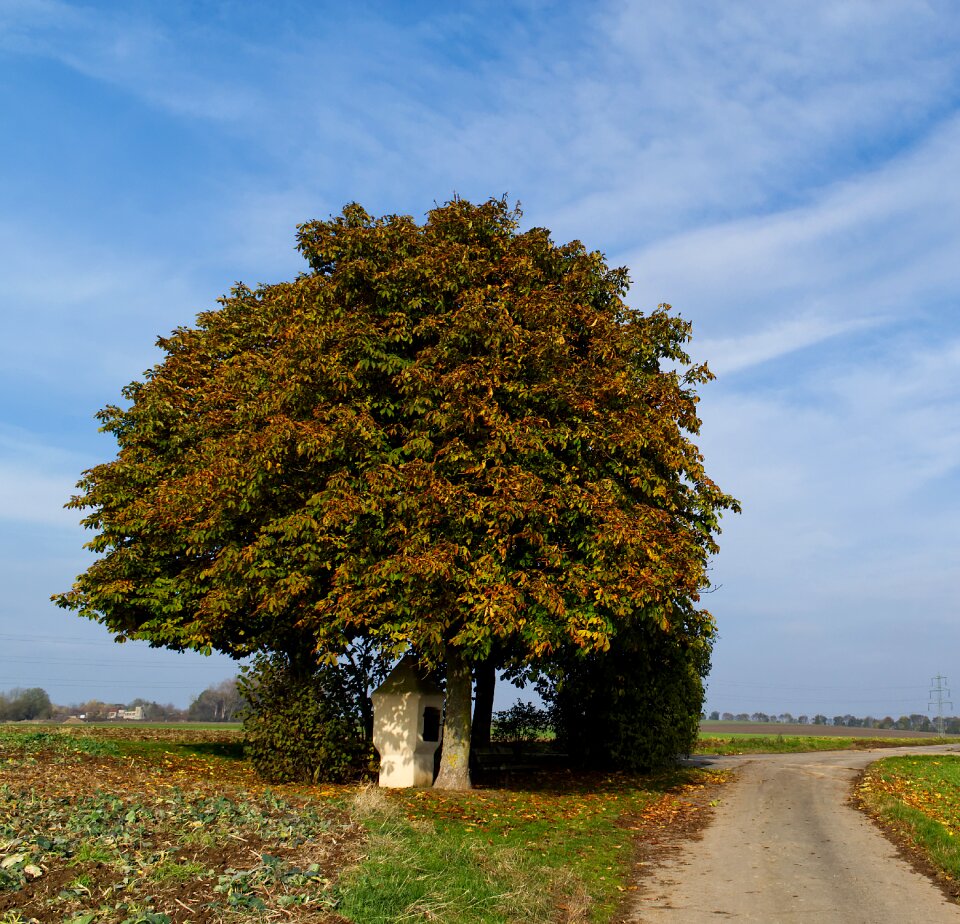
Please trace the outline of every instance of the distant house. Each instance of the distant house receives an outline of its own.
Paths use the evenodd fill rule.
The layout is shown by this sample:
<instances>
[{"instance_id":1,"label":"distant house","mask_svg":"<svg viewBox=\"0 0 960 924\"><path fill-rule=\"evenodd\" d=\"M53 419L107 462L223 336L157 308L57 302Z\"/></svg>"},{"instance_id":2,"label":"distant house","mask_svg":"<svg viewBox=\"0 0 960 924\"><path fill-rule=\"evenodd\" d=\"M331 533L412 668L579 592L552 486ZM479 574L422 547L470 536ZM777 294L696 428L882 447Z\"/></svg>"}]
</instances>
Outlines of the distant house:
<instances>
[{"instance_id":1,"label":"distant house","mask_svg":"<svg viewBox=\"0 0 960 924\"><path fill-rule=\"evenodd\" d=\"M144 714L142 706L138 706L131 710L120 708L108 712L107 717L110 720L144 720Z\"/></svg>"}]
</instances>

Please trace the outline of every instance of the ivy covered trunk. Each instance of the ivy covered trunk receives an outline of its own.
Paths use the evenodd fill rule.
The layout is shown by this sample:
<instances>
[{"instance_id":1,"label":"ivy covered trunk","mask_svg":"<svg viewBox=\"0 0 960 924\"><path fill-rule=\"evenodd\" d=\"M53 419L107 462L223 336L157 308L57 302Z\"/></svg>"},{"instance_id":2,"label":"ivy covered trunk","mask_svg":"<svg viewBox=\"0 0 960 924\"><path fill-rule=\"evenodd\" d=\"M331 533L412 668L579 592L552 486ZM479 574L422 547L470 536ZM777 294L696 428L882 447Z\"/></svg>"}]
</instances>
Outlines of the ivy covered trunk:
<instances>
[{"instance_id":1,"label":"ivy covered trunk","mask_svg":"<svg viewBox=\"0 0 960 924\"><path fill-rule=\"evenodd\" d=\"M446 701L441 764L438 776L434 784L436 788L455 790L466 790L471 788L469 766L471 735L472 684L470 667L462 653L458 649L448 648L446 656Z\"/></svg>"}]
</instances>

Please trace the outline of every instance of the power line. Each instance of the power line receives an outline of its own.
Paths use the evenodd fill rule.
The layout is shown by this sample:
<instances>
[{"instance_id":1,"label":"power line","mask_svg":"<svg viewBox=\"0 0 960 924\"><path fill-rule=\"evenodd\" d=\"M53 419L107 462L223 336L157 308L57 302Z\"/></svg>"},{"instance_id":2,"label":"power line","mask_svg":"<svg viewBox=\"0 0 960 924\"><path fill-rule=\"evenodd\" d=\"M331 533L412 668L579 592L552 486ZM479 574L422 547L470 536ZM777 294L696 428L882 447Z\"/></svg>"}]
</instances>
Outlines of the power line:
<instances>
[{"instance_id":1,"label":"power line","mask_svg":"<svg viewBox=\"0 0 960 924\"><path fill-rule=\"evenodd\" d=\"M105 686L131 688L166 688L183 690L189 686L188 681L177 682L165 681L152 681L144 679L132 680L101 679L91 680L63 680L43 681L0 678L0 684L18 687L39 686L44 688Z\"/></svg>"},{"instance_id":2,"label":"power line","mask_svg":"<svg viewBox=\"0 0 960 924\"><path fill-rule=\"evenodd\" d=\"M156 662L132 660L126 658L122 658L115 661L97 661L85 659L79 661L75 658L18 658L14 659L15 666L31 664L56 665L73 665L83 669L90 667L155 667L160 667ZM187 664L182 667L177 669L188 669ZM172 669L164 665L163 669ZM197 664L196 667L202 667L202 664Z\"/></svg>"},{"instance_id":3,"label":"power line","mask_svg":"<svg viewBox=\"0 0 960 924\"><path fill-rule=\"evenodd\" d=\"M139 643L148 644L145 640L137 639L128 639L123 643L118 642L114 639L108 639L94 640L77 637L64 636L60 634L46 636L4 633L0 633L0 640L16 642L41 642L59 644L81 645L82 646L119 648L120 645L135 645Z\"/></svg>"},{"instance_id":4,"label":"power line","mask_svg":"<svg viewBox=\"0 0 960 924\"><path fill-rule=\"evenodd\" d=\"M789 690L804 692L808 691L821 692L837 691L841 692L850 690L863 691L863 686L805 685L774 684L757 681L736 681L708 678L706 683L711 687L715 685L726 686L745 687L753 689L768 689L776 692ZM885 691L892 690L904 690L917 691L926 689L922 685L910 684L912 685L894 686L885 685L881 688Z\"/></svg>"}]
</instances>

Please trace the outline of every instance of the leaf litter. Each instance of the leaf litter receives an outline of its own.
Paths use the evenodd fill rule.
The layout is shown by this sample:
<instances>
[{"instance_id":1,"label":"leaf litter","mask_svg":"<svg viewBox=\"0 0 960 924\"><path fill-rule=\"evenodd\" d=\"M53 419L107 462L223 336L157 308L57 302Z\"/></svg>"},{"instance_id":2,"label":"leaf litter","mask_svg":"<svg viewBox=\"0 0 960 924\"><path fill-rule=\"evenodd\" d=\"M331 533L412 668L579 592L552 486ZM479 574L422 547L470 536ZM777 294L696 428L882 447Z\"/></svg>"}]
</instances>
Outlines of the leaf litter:
<instances>
[{"instance_id":1,"label":"leaf litter","mask_svg":"<svg viewBox=\"0 0 960 924\"><path fill-rule=\"evenodd\" d=\"M343 922L338 909L349 915L351 884L370 861L371 814L391 812L409 826L411 850L449 834L464 847L463 856L497 881L522 886L541 879L554 884L529 920L558 921L614 920L654 857L695 833L708 816L721 775L687 771L644 777L624 775L549 773L528 775L517 785L482 786L468 793L421 790L380 791L368 813L356 786L264 786L246 762L216 757L216 747L237 743L236 733L204 729L126 729L83 729L84 734L0 732L0 923L5 924L172 924L262 921ZM443 908L442 894L382 920L474 920L474 910ZM513 920L477 912L475 920ZM197 744L197 754L182 746L184 742Z\"/></svg>"},{"instance_id":2,"label":"leaf litter","mask_svg":"<svg viewBox=\"0 0 960 924\"><path fill-rule=\"evenodd\" d=\"M168 753L153 760L114 754L85 738L43 734L0 736L0 920L7 922L66 922L73 924L208 924L215 922L288 920L295 908L297 921L335 922L333 885L342 869L355 863L364 834L347 812L317 790L307 795L266 789L242 762Z\"/></svg>"}]
</instances>

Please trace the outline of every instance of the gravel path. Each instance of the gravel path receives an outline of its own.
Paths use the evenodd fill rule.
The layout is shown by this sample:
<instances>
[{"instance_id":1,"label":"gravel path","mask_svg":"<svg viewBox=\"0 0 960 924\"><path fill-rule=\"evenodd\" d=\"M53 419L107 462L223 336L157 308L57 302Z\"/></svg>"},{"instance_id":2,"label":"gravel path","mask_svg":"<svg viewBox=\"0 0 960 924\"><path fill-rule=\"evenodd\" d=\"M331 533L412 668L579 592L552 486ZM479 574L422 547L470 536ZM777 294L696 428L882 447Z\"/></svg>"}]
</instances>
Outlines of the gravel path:
<instances>
[{"instance_id":1,"label":"gravel path","mask_svg":"<svg viewBox=\"0 0 960 924\"><path fill-rule=\"evenodd\" d=\"M949 902L934 883L912 869L870 821L847 803L857 772L880 757L898 754L960 751L957 745L929 747L749 756L707 759L703 764L736 770L736 779L721 790L723 798L701 840L689 842L641 882L631 922L693 924L710 921L808 922L860 924L960 922L960 907Z\"/></svg>"}]
</instances>

